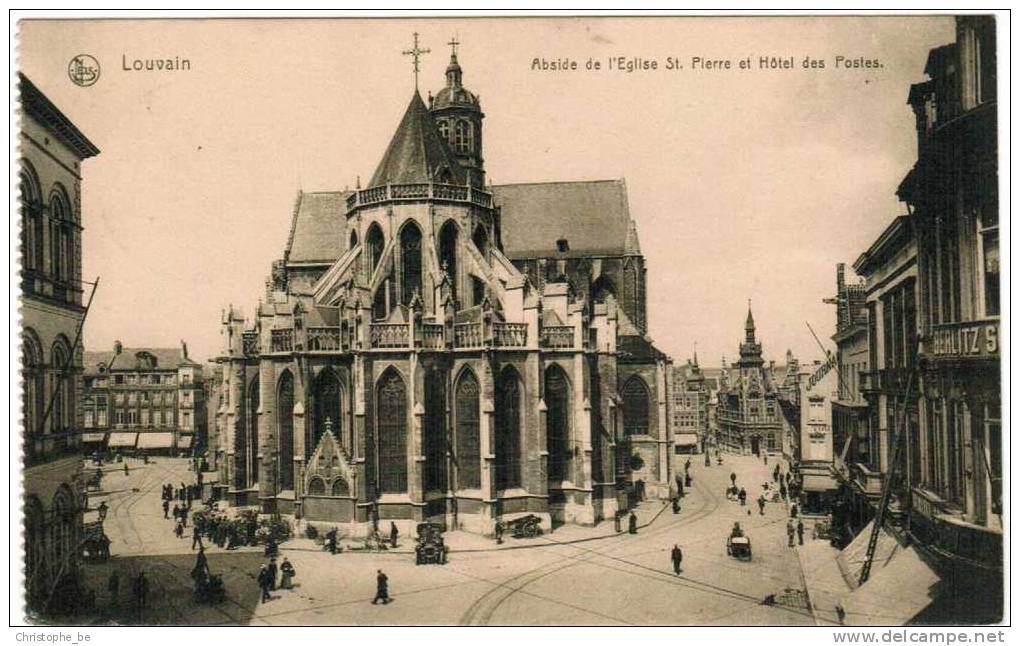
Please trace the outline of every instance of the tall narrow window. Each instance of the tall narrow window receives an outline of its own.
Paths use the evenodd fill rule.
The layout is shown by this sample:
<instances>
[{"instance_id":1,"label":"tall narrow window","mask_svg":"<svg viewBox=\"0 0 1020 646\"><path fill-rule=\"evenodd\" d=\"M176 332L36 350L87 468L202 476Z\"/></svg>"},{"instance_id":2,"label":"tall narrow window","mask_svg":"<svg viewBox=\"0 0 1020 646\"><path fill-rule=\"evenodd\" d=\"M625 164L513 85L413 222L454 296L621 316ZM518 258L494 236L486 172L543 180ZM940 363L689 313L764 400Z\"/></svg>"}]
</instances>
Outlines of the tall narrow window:
<instances>
[{"instance_id":1,"label":"tall narrow window","mask_svg":"<svg viewBox=\"0 0 1020 646\"><path fill-rule=\"evenodd\" d=\"M23 266L27 269L38 269L41 261L42 228L41 197L38 182L32 169L22 162L23 170L19 177L20 181L22 226L22 258Z\"/></svg>"},{"instance_id":2,"label":"tall narrow window","mask_svg":"<svg viewBox=\"0 0 1020 646\"><path fill-rule=\"evenodd\" d=\"M507 368L501 373L496 385L495 402L496 452L496 472L497 488L503 490L522 486L521 461L521 416L523 395L518 375L512 368Z\"/></svg>"},{"instance_id":3,"label":"tall narrow window","mask_svg":"<svg viewBox=\"0 0 1020 646\"><path fill-rule=\"evenodd\" d=\"M624 430L626 435L646 435L649 430L649 390L643 379L637 375L627 381L622 392L624 411Z\"/></svg>"},{"instance_id":4,"label":"tall narrow window","mask_svg":"<svg viewBox=\"0 0 1020 646\"><path fill-rule=\"evenodd\" d=\"M457 120L455 127L455 148L458 153L467 153L471 152L473 146L472 127L469 121L461 120Z\"/></svg>"},{"instance_id":5,"label":"tall narrow window","mask_svg":"<svg viewBox=\"0 0 1020 646\"><path fill-rule=\"evenodd\" d=\"M458 276L457 269L457 256L458 230L456 224L451 220L444 224L440 232L439 240L440 262L441 266L445 271L448 277L451 293L455 299L457 295Z\"/></svg>"},{"instance_id":6,"label":"tall narrow window","mask_svg":"<svg viewBox=\"0 0 1020 646\"><path fill-rule=\"evenodd\" d=\"M407 391L403 380L397 372L390 369L380 378L377 388L378 477L380 493L403 493L407 491Z\"/></svg>"},{"instance_id":7,"label":"tall narrow window","mask_svg":"<svg viewBox=\"0 0 1020 646\"><path fill-rule=\"evenodd\" d=\"M369 271L370 276L374 273L381 259L384 248L384 237L381 229L378 224L374 223L369 228L366 237L366 247Z\"/></svg>"},{"instance_id":8,"label":"tall narrow window","mask_svg":"<svg viewBox=\"0 0 1020 646\"><path fill-rule=\"evenodd\" d=\"M295 403L293 376L289 371L285 371L280 379L278 386L277 404L278 416L277 424L278 432L278 461L277 468L279 491L292 490L294 486L294 464L293 410Z\"/></svg>"},{"instance_id":9,"label":"tall narrow window","mask_svg":"<svg viewBox=\"0 0 1020 646\"><path fill-rule=\"evenodd\" d=\"M479 414L480 405L479 396L479 384L473 373L469 369L460 377L456 390L456 455L458 489L480 489L480 447Z\"/></svg>"},{"instance_id":10,"label":"tall narrow window","mask_svg":"<svg viewBox=\"0 0 1020 646\"><path fill-rule=\"evenodd\" d=\"M545 401L547 409L547 429L548 481L557 483L567 480L572 480L570 434L570 387L566 376L561 368L554 365L547 369L545 377Z\"/></svg>"},{"instance_id":11,"label":"tall narrow window","mask_svg":"<svg viewBox=\"0 0 1020 646\"><path fill-rule=\"evenodd\" d=\"M245 453L247 457L246 480L246 486L253 486L258 480L258 456L259 452L258 433L258 410L260 406L260 382L257 376L249 385L246 400L246 417L247 435L245 443Z\"/></svg>"},{"instance_id":12,"label":"tall narrow window","mask_svg":"<svg viewBox=\"0 0 1020 646\"><path fill-rule=\"evenodd\" d=\"M401 262L402 275L401 280L401 302L406 305L410 305L412 298L417 293L420 297L422 288L422 235L420 230L414 223L410 223L402 229L400 236Z\"/></svg>"},{"instance_id":13,"label":"tall narrow window","mask_svg":"<svg viewBox=\"0 0 1020 646\"><path fill-rule=\"evenodd\" d=\"M487 253L488 235L484 227L479 223L475 228L475 229L472 235L472 240L479 252L484 255Z\"/></svg>"},{"instance_id":14,"label":"tall narrow window","mask_svg":"<svg viewBox=\"0 0 1020 646\"><path fill-rule=\"evenodd\" d=\"M440 370L432 369L427 372L425 383L425 413L423 421L423 452L426 460L424 471L424 487L426 491L445 491L447 487L446 466L447 443L446 420L446 375Z\"/></svg>"},{"instance_id":15,"label":"tall narrow window","mask_svg":"<svg viewBox=\"0 0 1020 646\"><path fill-rule=\"evenodd\" d=\"M980 262L979 275L983 284L984 316L998 316L1000 312L1000 262L998 216L995 206L986 207L987 212L982 215L979 232L980 236Z\"/></svg>"},{"instance_id":16,"label":"tall narrow window","mask_svg":"<svg viewBox=\"0 0 1020 646\"><path fill-rule=\"evenodd\" d=\"M326 368L316 378L314 386L314 410L313 425L311 431L311 441L306 448L306 457L310 457L318 445L328 425L336 440L342 439L341 428L342 414L341 410L342 396L341 384L334 370Z\"/></svg>"}]
</instances>

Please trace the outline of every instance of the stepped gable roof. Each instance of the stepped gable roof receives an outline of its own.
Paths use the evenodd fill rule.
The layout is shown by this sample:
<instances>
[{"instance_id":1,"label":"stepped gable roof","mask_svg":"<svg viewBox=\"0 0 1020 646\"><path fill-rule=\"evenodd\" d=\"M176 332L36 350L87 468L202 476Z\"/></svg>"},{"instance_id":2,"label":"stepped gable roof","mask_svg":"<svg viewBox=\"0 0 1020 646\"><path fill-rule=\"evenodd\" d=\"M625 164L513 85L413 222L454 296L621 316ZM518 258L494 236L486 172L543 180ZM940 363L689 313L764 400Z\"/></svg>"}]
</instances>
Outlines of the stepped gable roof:
<instances>
[{"instance_id":1,"label":"stepped gable roof","mask_svg":"<svg viewBox=\"0 0 1020 646\"><path fill-rule=\"evenodd\" d=\"M113 365L113 370L132 370L136 368L136 354L144 352L150 354L156 359L156 370L176 369L180 366L199 366L202 365L184 356L181 348L154 348L148 347L130 348L124 347ZM83 357L83 367L86 375L95 375L100 374L97 366L101 363L108 367L115 356L114 350L105 351L85 351Z\"/></svg>"},{"instance_id":2,"label":"stepped gable roof","mask_svg":"<svg viewBox=\"0 0 1020 646\"><path fill-rule=\"evenodd\" d=\"M368 187L395 184L425 183L438 179L445 169L450 175L445 183L466 184L463 170L451 153L447 145L442 139L430 114L416 90L410 103L379 164Z\"/></svg>"},{"instance_id":3,"label":"stepped gable roof","mask_svg":"<svg viewBox=\"0 0 1020 646\"><path fill-rule=\"evenodd\" d=\"M631 221L624 179L610 180L496 185L489 187L502 211L502 240L505 254L510 258L545 257L565 257L591 254L624 255L628 252L628 241L632 249L637 248L636 229L628 236ZM569 251L558 252L557 240L567 240Z\"/></svg>"},{"instance_id":4,"label":"stepped gable roof","mask_svg":"<svg viewBox=\"0 0 1020 646\"><path fill-rule=\"evenodd\" d=\"M346 198L350 195L351 191L334 191L330 192L299 192L292 221L291 230L284 256L287 263L331 263L337 260L346 246L345 234L346 230Z\"/></svg>"}]
</instances>

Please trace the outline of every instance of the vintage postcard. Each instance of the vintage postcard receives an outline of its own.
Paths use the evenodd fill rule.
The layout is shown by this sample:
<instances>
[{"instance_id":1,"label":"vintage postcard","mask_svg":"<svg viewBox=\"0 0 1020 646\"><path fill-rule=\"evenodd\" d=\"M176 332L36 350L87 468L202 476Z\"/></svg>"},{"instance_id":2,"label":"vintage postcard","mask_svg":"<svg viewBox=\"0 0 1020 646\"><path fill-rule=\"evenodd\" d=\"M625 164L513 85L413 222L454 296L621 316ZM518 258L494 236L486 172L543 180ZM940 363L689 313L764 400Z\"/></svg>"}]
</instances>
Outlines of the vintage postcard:
<instances>
[{"instance_id":1,"label":"vintage postcard","mask_svg":"<svg viewBox=\"0 0 1020 646\"><path fill-rule=\"evenodd\" d=\"M206 626L820 626L865 639L908 640L899 629L851 633L849 627L979 625L971 641L996 639L992 626L1009 620L1004 571L1004 410L1000 372L1006 355L1008 295L1003 283L997 96L1010 82L996 72L1003 41L1003 15L604 16L60 17L21 15L15 27L12 240L17 240L20 348L12 365L21 411L14 458L21 487L12 511L11 622L35 627Z\"/></svg>"}]
</instances>

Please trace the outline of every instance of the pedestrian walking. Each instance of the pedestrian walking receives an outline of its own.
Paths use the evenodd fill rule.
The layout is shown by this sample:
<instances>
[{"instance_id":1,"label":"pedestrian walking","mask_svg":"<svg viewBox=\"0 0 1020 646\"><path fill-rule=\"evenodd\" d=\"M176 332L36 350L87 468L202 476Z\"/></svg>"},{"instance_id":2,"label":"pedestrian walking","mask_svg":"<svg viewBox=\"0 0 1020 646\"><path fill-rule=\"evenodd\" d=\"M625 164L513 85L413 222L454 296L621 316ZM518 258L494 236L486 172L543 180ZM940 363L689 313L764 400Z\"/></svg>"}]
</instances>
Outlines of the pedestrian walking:
<instances>
[{"instance_id":1,"label":"pedestrian walking","mask_svg":"<svg viewBox=\"0 0 1020 646\"><path fill-rule=\"evenodd\" d=\"M779 489L781 498L785 500L786 498L787 500L787 490L785 484L781 483Z\"/></svg>"},{"instance_id":2,"label":"pedestrian walking","mask_svg":"<svg viewBox=\"0 0 1020 646\"><path fill-rule=\"evenodd\" d=\"M504 527L502 521L496 521L495 526L495 537L497 545L501 545L503 543L503 539ZM618 520L617 523L618 526Z\"/></svg>"},{"instance_id":3,"label":"pedestrian walking","mask_svg":"<svg viewBox=\"0 0 1020 646\"><path fill-rule=\"evenodd\" d=\"M790 514L791 518L797 518L798 514L798 508L797 504L792 504L790 508Z\"/></svg>"},{"instance_id":4,"label":"pedestrian walking","mask_svg":"<svg viewBox=\"0 0 1020 646\"><path fill-rule=\"evenodd\" d=\"M798 519L798 522L796 528L798 539L798 544L802 546L804 545L804 525L801 519Z\"/></svg>"},{"instance_id":5,"label":"pedestrian walking","mask_svg":"<svg viewBox=\"0 0 1020 646\"><path fill-rule=\"evenodd\" d=\"M264 603L268 602L271 598L270 591L270 584L267 565L263 564L257 577L257 582L261 591L261 602Z\"/></svg>"},{"instance_id":6,"label":"pedestrian walking","mask_svg":"<svg viewBox=\"0 0 1020 646\"><path fill-rule=\"evenodd\" d=\"M291 589L293 584L292 583L293 579L296 574L296 570L287 558L285 557L281 565L280 570L282 575L280 587L283 589Z\"/></svg>"},{"instance_id":7,"label":"pedestrian walking","mask_svg":"<svg viewBox=\"0 0 1020 646\"><path fill-rule=\"evenodd\" d=\"M621 522L621 518L622 512L618 510L614 515L614 529L616 533L620 533L622 530Z\"/></svg>"},{"instance_id":8,"label":"pedestrian walking","mask_svg":"<svg viewBox=\"0 0 1020 646\"><path fill-rule=\"evenodd\" d=\"M685 471L685 475L689 472L691 465L691 461L690 457L687 457L685 461L684 467Z\"/></svg>"},{"instance_id":9,"label":"pedestrian walking","mask_svg":"<svg viewBox=\"0 0 1020 646\"><path fill-rule=\"evenodd\" d=\"M169 519L169 502L170 501L165 498L164 497L162 504L162 506L164 514L164 519Z\"/></svg>"},{"instance_id":10,"label":"pedestrian walking","mask_svg":"<svg viewBox=\"0 0 1020 646\"><path fill-rule=\"evenodd\" d=\"M788 520L786 529L788 536L788 547L794 547L794 538L795 530L793 525L792 520Z\"/></svg>"},{"instance_id":11,"label":"pedestrian walking","mask_svg":"<svg viewBox=\"0 0 1020 646\"><path fill-rule=\"evenodd\" d=\"M200 580L204 582L209 576L208 560L204 551L204 547L200 547L196 559L196 563L191 573L192 578L197 581Z\"/></svg>"},{"instance_id":12,"label":"pedestrian walking","mask_svg":"<svg viewBox=\"0 0 1020 646\"><path fill-rule=\"evenodd\" d=\"M773 480L775 481L779 481L780 475L780 465L776 464L774 469L773 472Z\"/></svg>"},{"instance_id":13,"label":"pedestrian walking","mask_svg":"<svg viewBox=\"0 0 1020 646\"><path fill-rule=\"evenodd\" d=\"M676 543L673 548L671 553L671 557L673 569L676 575L679 575L681 571L681 564L683 556L682 552L680 547Z\"/></svg>"},{"instance_id":14,"label":"pedestrian walking","mask_svg":"<svg viewBox=\"0 0 1020 646\"><path fill-rule=\"evenodd\" d=\"M735 472L731 472L730 477L731 483L734 487L735 486L736 476Z\"/></svg>"},{"instance_id":15,"label":"pedestrian walking","mask_svg":"<svg viewBox=\"0 0 1020 646\"><path fill-rule=\"evenodd\" d=\"M327 534L328 547L331 554L334 555L337 553L337 528L333 528Z\"/></svg>"},{"instance_id":16,"label":"pedestrian walking","mask_svg":"<svg viewBox=\"0 0 1020 646\"><path fill-rule=\"evenodd\" d=\"M124 465L124 475L127 476L129 475L129 466L125 460Z\"/></svg>"},{"instance_id":17,"label":"pedestrian walking","mask_svg":"<svg viewBox=\"0 0 1020 646\"><path fill-rule=\"evenodd\" d=\"M103 522L107 516L108 512L108 506L105 500L100 503L97 509L100 522Z\"/></svg>"},{"instance_id":18,"label":"pedestrian walking","mask_svg":"<svg viewBox=\"0 0 1020 646\"><path fill-rule=\"evenodd\" d=\"M175 526L174 532L178 539L183 537L184 529L182 521L179 518Z\"/></svg>"},{"instance_id":19,"label":"pedestrian walking","mask_svg":"<svg viewBox=\"0 0 1020 646\"><path fill-rule=\"evenodd\" d=\"M119 592L120 586L119 571L115 569L111 573L108 579L108 584L107 586L111 601L110 602L113 607L118 606L119 600Z\"/></svg>"},{"instance_id":20,"label":"pedestrian walking","mask_svg":"<svg viewBox=\"0 0 1020 646\"><path fill-rule=\"evenodd\" d=\"M194 550L197 545L200 550L204 549L202 541L201 531L197 525L194 525L193 530L193 539L191 549Z\"/></svg>"},{"instance_id":21,"label":"pedestrian walking","mask_svg":"<svg viewBox=\"0 0 1020 646\"><path fill-rule=\"evenodd\" d=\"M704 465L705 467L709 467L711 466L711 462L709 453L707 449L706 450L704 458Z\"/></svg>"},{"instance_id":22,"label":"pedestrian walking","mask_svg":"<svg viewBox=\"0 0 1020 646\"><path fill-rule=\"evenodd\" d=\"M763 495L760 495L757 501L759 508L760 515L764 515L765 505L766 501Z\"/></svg>"},{"instance_id":23,"label":"pedestrian walking","mask_svg":"<svg viewBox=\"0 0 1020 646\"><path fill-rule=\"evenodd\" d=\"M393 521L391 521L390 536L391 548L396 549L397 545L397 541L399 533L397 527Z\"/></svg>"},{"instance_id":24,"label":"pedestrian walking","mask_svg":"<svg viewBox=\"0 0 1020 646\"><path fill-rule=\"evenodd\" d=\"M738 493L738 498L740 502L741 506L745 506L746 502L747 494L745 488L741 487Z\"/></svg>"},{"instance_id":25,"label":"pedestrian walking","mask_svg":"<svg viewBox=\"0 0 1020 646\"><path fill-rule=\"evenodd\" d=\"M375 597L371 603L375 606L381 599L384 605L389 603L388 588L388 578L380 568L377 572L377 592Z\"/></svg>"},{"instance_id":26,"label":"pedestrian walking","mask_svg":"<svg viewBox=\"0 0 1020 646\"><path fill-rule=\"evenodd\" d=\"M680 502L679 497L674 496L672 499L672 514L680 514Z\"/></svg>"},{"instance_id":27,"label":"pedestrian walking","mask_svg":"<svg viewBox=\"0 0 1020 646\"><path fill-rule=\"evenodd\" d=\"M270 561L267 570L270 583L270 589L275 591L277 584L277 580L278 568L275 557L270 559Z\"/></svg>"},{"instance_id":28,"label":"pedestrian walking","mask_svg":"<svg viewBox=\"0 0 1020 646\"><path fill-rule=\"evenodd\" d=\"M634 512L632 510L629 515L629 521L628 530L630 534L637 534L637 518Z\"/></svg>"}]
</instances>

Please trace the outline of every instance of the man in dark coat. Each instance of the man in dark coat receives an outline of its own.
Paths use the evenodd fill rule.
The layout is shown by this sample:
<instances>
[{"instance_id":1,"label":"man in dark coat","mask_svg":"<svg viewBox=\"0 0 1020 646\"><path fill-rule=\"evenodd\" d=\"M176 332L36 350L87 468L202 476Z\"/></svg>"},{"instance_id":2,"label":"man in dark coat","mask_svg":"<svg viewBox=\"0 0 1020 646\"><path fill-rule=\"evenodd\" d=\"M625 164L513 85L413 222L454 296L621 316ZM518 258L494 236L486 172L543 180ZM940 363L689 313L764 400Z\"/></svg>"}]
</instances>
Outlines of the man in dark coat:
<instances>
[{"instance_id":1,"label":"man in dark coat","mask_svg":"<svg viewBox=\"0 0 1020 646\"><path fill-rule=\"evenodd\" d=\"M497 545L503 544L503 539L504 527L502 521L497 521L495 525L495 537Z\"/></svg>"},{"instance_id":2,"label":"man in dark coat","mask_svg":"<svg viewBox=\"0 0 1020 646\"><path fill-rule=\"evenodd\" d=\"M734 487L735 486L736 476L735 472L731 472L730 477L731 483Z\"/></svg>"},{"instance_id":3,"label":"man in dark coat","mask_svg":"<svg viewBox=\"0 0 1020 646\"><path fill-rule=\"evenodd\" d=\"M202 541L201 532L197 524L193 526L193 539L191 549L194 550L197 545L201 552L204 548Z\"/></svg>"},{"instance_id":4,"label":"man in dark coat","mask_svg":"<svg viewBox=\"0 0 1020 646\"><path fill-rule=\"evenodd\" d=\"M678 497L673 497L671 503L672 501L672 510L673 514L680 514L680 502Z\"/></svg>"},{"instance_id":5,"label":"man in dark coat","mask_svg":"<svg viewBox=\"0 0 1020 646\"><path fill-rule=\"evenodd\" d=\"M759 508L760 515L764 515L764 510L766 501L763 495L760 495L757 501Z\"/></svg>"},{"instance_id":6,"label":"man in dark coat","mask_svg":"<svg viewBox=\"0 0 1020 646\"><path fill-rule=\"evenodd\" d=\"M267 569L270 586L270 590L275 590L276 587L278 568L275 557L271 558Z\"/></svg>"},{"instance_id":7,"label":"man in dark coat","mask_svg":"<svg viewBox=\"0 0 1020 646\"><path fill-rule=\"evenodd\" d=\"M263 564L257 578L257 582L261 590L261 602L263 603L267 602L271 599L270 590L270 582L268 568L265 564Z\"/></svg>"},{"instance_id":8,"label":"man in dark coat","mask_svg":"<svg viewBox=\"0 0 1020 646\"><path fill-rule=\"evenodd\" d=\"M774 481L778 481L780 477L780 467L777 463L773 471L773 479Z\"/></svg>"},{"instance_id":9,"label":"man in dark coat","mask_svg":"<svg viewBox=\"0 0 1020 646\"><path fill-rule=\"evenodd\" d=\"M397 545L397 541L399 533L395 523L391 521L390 536L391 548L396 549Z\"/></svg>"},{"instance_id":10,"label":"man in dark coat","mask_svg":"<svg viewBox=\"0 0 1020 646\"><path fill-rule=\"evenodd\" d=\"M196 581L196 586L200 580L203 584L209 578L208 560L204 552L204 548L200 547L196 560L196 563L191 573L192 578Z\"/></svg>"},{"instance_id":11,"label":"man in dark coat","mask_svg":"<svg viewBox=\"0 0 1020 646\"><path fill-rule=\"evenodd\" d=\"M629 515L628 530L630 534L637 534L637 518L634 512L632 510Z\"/></svg>"},{"instance_id":12,"label":"man in dark coat","mask_svg":"<svg viewBox=\"0 0 1020 646\"><path fill-rule=\"evenodd\" d=\"M745 488L740 488L738 494L738 498L742 507L746 504L747 494Z\"/></svg>"},{"instance_id":13,"label":"man in dark coat","mask_svg":"<svg viewBox=\"0 0 1020 646\"><path fill-rule=\"evenodd\" d=\"M389 602L388 589L388 578L381 570L377 570L377 592L375 597L371 603L375 606L381 599L384 605Z\"/></svg>"},{"instance_id":14,"label":"man in dark coat","mask_svg":"<svg viewBox=\"0 0 1020 646\"><path fill-rule=\"evenodd\" d=\"M164 519L168 519L169 517L169 502L170 501L165 498L164 497L162 504L163 509L164 513Z\"/></svg>"},{"instance_id":15,"label":"man in dark coat","mask_svg":"<svg viewBox=\"0 0 1020 646\"><path fill-rule=\"evenodd\" d=\"M681 563L683 558L681 549L679 548L678 544L675 544L671 552L671 557L673 568L676 575L679 575L681 570Z\"/></svg>"},{"instance_id":16,"label":"man in dark coat","mask_svg":"<svg viewBox=\"0 0 1020 646\"><path fill-rule=\"evenodd\" d=\"M794 538L795 530L793 525L792 520L788 520L786 529L788 537L788 547L794 547Z\"/></svg>"},{"instance_id":17,"label":"man in dark coat","mask_svg":"<svg viewBox=\"0 0 1020 646\"><path fill-rule=\"evenodd\" d=\"M799 545L804 545L804 525L801 519L798 519L798 524L797 522L796 528L798 539Z\"/></svg>"}]
</instances>

